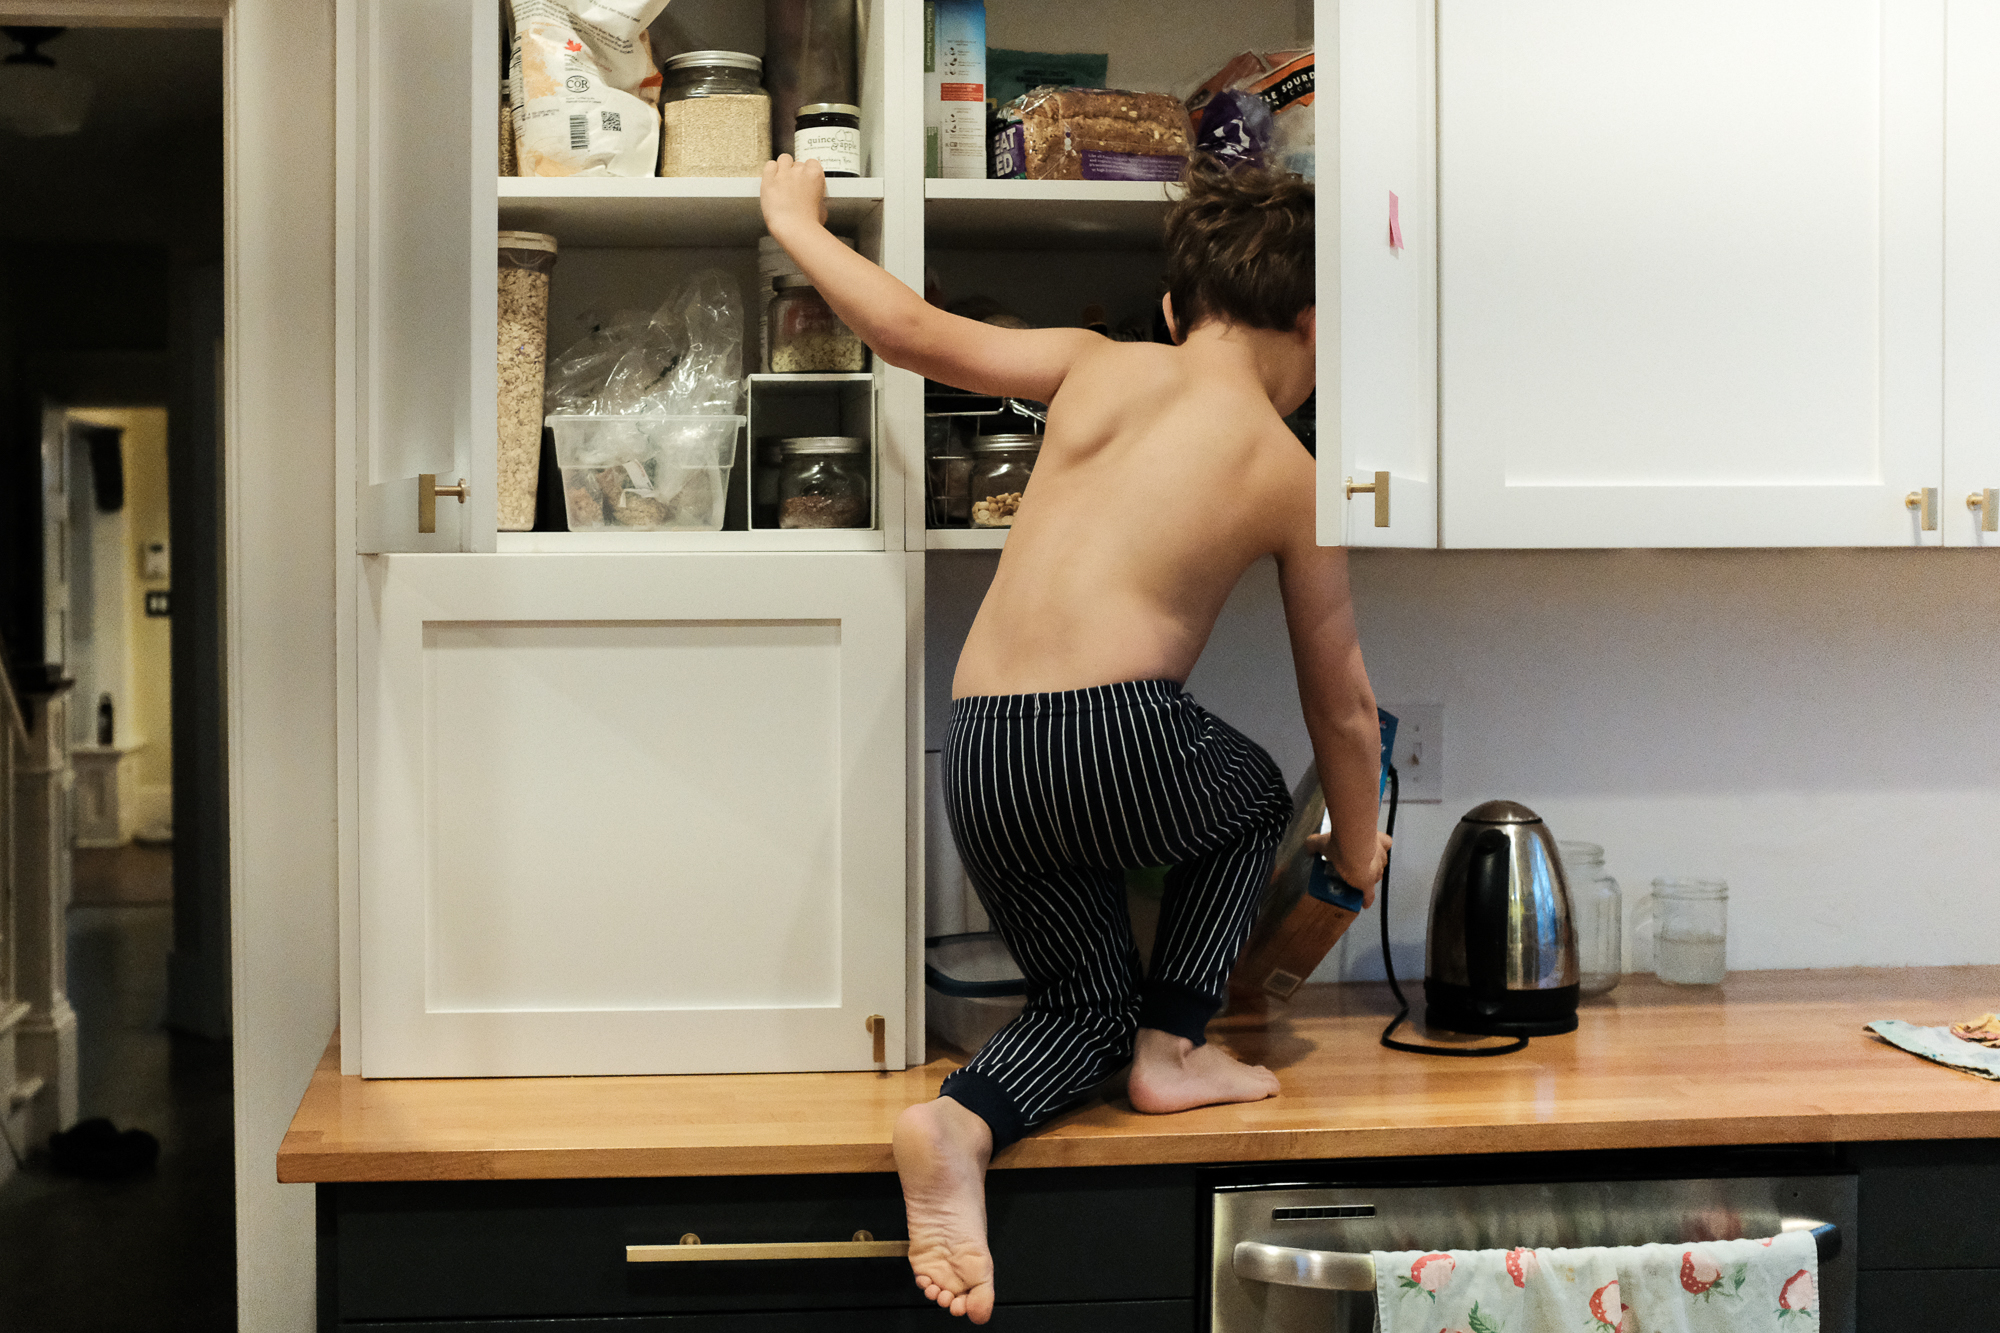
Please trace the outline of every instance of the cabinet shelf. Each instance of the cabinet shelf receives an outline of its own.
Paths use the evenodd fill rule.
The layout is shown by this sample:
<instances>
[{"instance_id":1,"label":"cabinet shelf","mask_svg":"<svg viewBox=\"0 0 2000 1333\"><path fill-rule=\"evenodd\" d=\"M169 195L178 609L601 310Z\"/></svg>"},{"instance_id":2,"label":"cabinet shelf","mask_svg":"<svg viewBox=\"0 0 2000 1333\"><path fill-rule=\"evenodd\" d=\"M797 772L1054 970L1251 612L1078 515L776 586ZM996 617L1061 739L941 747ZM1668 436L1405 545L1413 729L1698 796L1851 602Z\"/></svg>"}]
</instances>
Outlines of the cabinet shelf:
<instances>
[{"instance_id":1,"label":"cabinet shelf","mask_svg":"<svg viewBox=\"0 0 2000 1333\"><path fill-rule=\"evenodd\" d=\"M928 529L925 535L925 550L999 550L1005 546L1007 529Z\"/></svg>"},{"instance_id":2,"label":"cabinet shelf","mask_svg":"<svg viewBox=\"0 0 2000 1333\"><path fill-rule=\"evenodd\" d=\"M1159 182L935 179L925 181L925 215L928 240L933 247L973 249L1159 249L1165 210L1178 189Z\"/></svg>"},{"instance_id":3,"label":"cabinet shelf","mask_svg":"<svg viewBox=\"0 0 2000 1333\"><path fill-rule=\"evenodd\" d=\"M690 247L752 246L765 232L758 199L759 178L502 178L498 180L498 224L504 229L547 232L566 246L617 248L673 246ZM836 229L851 230L882 203L883 185L879 178L829 180L829 218Z\"/></svg>"},{"instance_id":4,"label":"cabinet shelf","mask_svg":"<svg viewBox=\"0 0 2000 1333\"><path fill-rule=\"evenodd\" d=\"M708 532L667 531L653 532L544 532L500 533L497 538L498 553L537 554L792 552L833 552L884 551L885 537L880 529L758 530Z\"/></svg>"}]
</instances>

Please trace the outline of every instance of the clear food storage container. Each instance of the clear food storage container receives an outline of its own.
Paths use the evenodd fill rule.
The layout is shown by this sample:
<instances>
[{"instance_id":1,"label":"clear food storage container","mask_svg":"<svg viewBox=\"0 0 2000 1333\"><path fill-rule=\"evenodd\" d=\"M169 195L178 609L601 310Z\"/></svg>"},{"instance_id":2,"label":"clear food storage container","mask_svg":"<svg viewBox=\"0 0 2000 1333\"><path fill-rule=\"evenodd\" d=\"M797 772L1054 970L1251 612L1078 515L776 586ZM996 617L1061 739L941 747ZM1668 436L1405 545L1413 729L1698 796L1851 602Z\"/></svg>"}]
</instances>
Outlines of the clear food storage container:
<instances>
[{"instance_id":1,"label":"clear food storage container","mask_svg":"<svg viewBox=\"0 0 2000 1333\"><path fill-rule=\"evenodd\" d=\"M773 374L862 372L868 368L869 351L865 343L837 316L805 275L784 275L773 280L776 293L767 310L769 358Z\"/></svg>"},{"instance_id":2,"label":"clear food storage container","mask_svg":"<svg viewBox=\"0 0 2000 1333\"><path fill-rule=\"evenodd\" d=\"M974 528L1012 527L1041 446L1042 435L1009 433L978 436L972 446L973 461L969 487L970 525Z\"/></svg>"},{"instance_id":3,"label":"clear food storage container","mask_svg":"<svg viewBox=\"0 0 2000 1333\"><path fill-rule=\"evenodd\" d=\"M715 531L721 529L741 416L574 416L548 416L571 531L626 530L678 530Z\"/></svg>"},{"instance_id":4,"label":"clear food storage container","mask_svg":"<svg viewBox=\"0 0 2000 1333\"><path fill-rule=\"evenodd\" d=\"M679 54L666 60L663 76L660 176L665 177L743 177L760 175L771 154L770 99L761 85L762 58L739 52L708 50Z\"/></svg>"},{"instance_id":5,"label":"clear food storage container","mask_svg":"<svg viewBox=\"0 0 2000 1333\"><path fill-rule=\"evenodd\" d=\"M866 528L871 524L867 443L856 437L821 436L782 439L782 462L779 477L779 527L785 529Z\"/></svg>"},{"instance_id":6,"label":"clear food storage container","mask_svg":"<svg viewBox=\"0 0 2000 1333\"><path fill-rule=\"evenodd\" d=\"M974 1053L999 1029L1024 1009L1027 984L1007 947L996 933L983 932L934 937L926 941L925 974L928 991L927 1025L934 1036L968 1054Z\"/></svg>"},{"instance_id":7,"label":"clear food storage container","mask_svg":"<svg viewBox=\"0 0 2000 1333\"><path fill-rule=\"evenodd\" d=\"M1583 842L1562 841L1557 844L1571 898L1577 949L1580 993L1587 995L1607 993L1618 985L1623 973L1623 925L1622 896L1617 881L1604 870L1604 851L1601 846Z\"/></svg>"},{"instance_id":8,"label":"clear food storage container","mask_svg":"<svg viewBox=\"0 0 2000 1333\"><path fill-rule=\"evenodd\" d=\"M497 396L498 528L503 531L530 531L534 525L539 470L546 355L546 331L550 274L558 256L555 236L521 231L498 232L498 381Z\"/></svg>"}]
</instances>

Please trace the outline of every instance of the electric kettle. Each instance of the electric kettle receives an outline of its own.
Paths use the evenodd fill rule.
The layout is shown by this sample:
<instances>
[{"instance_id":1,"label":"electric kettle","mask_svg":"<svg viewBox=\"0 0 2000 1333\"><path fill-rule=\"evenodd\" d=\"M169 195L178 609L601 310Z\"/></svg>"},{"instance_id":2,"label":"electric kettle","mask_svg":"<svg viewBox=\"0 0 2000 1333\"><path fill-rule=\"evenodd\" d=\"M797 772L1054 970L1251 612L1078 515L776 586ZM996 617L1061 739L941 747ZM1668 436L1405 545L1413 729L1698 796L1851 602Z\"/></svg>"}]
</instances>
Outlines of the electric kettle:
<instances>
[{"instance_id":1,"label":"electric kettle","mask_svg":"<svg viewBox=\"0 0 2000 1333\"><path fill-rule=\"evenodd\" d=\"M1519 803L1496 799L1476 807L1461 820L1449 838L1434 882L1426 954L1426 1022L1429 1027L1471 1034L1533 1036L1566 1033L1577 1028L1578 972L1572 905L1553 837L1539 816Z\"/></svg>"}]
</instances>

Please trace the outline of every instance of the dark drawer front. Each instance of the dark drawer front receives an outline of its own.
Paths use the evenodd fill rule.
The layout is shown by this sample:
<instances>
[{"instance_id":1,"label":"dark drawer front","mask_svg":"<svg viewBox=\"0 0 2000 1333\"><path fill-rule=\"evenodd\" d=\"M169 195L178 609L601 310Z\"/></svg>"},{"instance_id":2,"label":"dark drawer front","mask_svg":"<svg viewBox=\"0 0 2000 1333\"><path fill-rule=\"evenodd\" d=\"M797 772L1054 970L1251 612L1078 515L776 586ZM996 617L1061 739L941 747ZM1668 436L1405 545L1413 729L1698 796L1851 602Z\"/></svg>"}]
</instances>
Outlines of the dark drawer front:
<instances>
[{"instance_id":1,"label":"dark drawer front","mask_svg":"<svg viewBox=\"0 0 2000 1333\"><path fill-rule=\"evenodd\" d=\"M1922 1330L1970 1330L1991 1328L1991 1311L2000 1308L2000 1270L1984 1269L1868 1270L1859 1274L1856 1333L1915 1333Z\"/></svg>"},{"instance_id":2,"label":"dark drawer front","mask_svg":"<svg viewBox=\"0 0 2000 1333\"><path fill-rule=\"evenodd\" d=\"M1858 1144L1850 1152L1859 1170L1858 1264L1863 1270L1985 1268L1996 1265L1993 1236L2000 1223L2000 1143L1992 1140Z\"/></svg>"},{"instance_id":3,"label":"dark drawer front","mask_svg":"<svg viewBox=\"0 0 2000 1333\"><path fill-rule=\"evenodd\" d=\"M772 1314L716 1314L614 1318L453 1321L411 1325L405 1322L341 1324L344 1333L371 1330L402 1333L929 1333L968 1326L935 1308L884 1310L850 1310ZM1056 1305L1009 1306L994 1319L1012 1333L1194 1333L1194 1304L1190 1301L1146 1301Z\"/></svg>"},{"instance_id":4,"label":"dark drawer front","mask_svg":"<svg viewBox=\"0 0 2000 1333\"><path fill-rule=\"evenodd\" d=\"M657 1180L328 1185L335 1314L339 1320L539 1317L745 1311L879 1309L923 1306L904 1259L627 1264L626 1245L672 1243L691 1232L707 1243L845 1240L861 1229L882 1240L907 1237L898 1181L887 1174ZM1192 1168L1135 1168L1082 1171L999 1171L988 1179L988 1208L999 1292L1008 1306L1191 1299L1195 1291L1197 1199Z\"/></svg>"}]
</instances>

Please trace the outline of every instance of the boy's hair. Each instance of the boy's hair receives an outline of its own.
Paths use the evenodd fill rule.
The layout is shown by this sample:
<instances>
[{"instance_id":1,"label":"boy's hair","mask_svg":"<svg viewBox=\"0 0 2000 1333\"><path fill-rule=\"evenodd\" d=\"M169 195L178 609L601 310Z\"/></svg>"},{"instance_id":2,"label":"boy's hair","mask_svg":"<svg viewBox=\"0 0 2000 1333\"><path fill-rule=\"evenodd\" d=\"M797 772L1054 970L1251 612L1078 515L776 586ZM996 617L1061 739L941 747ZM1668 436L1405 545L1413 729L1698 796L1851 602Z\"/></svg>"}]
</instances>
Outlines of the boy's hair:
<instances>
[{"instance_id":1,"label":"boy's hair","mask_svg":"<svg viewBox=\"0 0 2000 1333\"><path fill-rule=\"evenodd\" d=\"M1228 172L1206 157L1192 161L1187 195L1169 208L1165 226L1166 282L1178 331L1183 336L1208 319L1216 319L1260 329L1291 331L1302 313L1315 305L1314 188L1297 175L1249 168Z\"/></svg>"}]
</instances>

